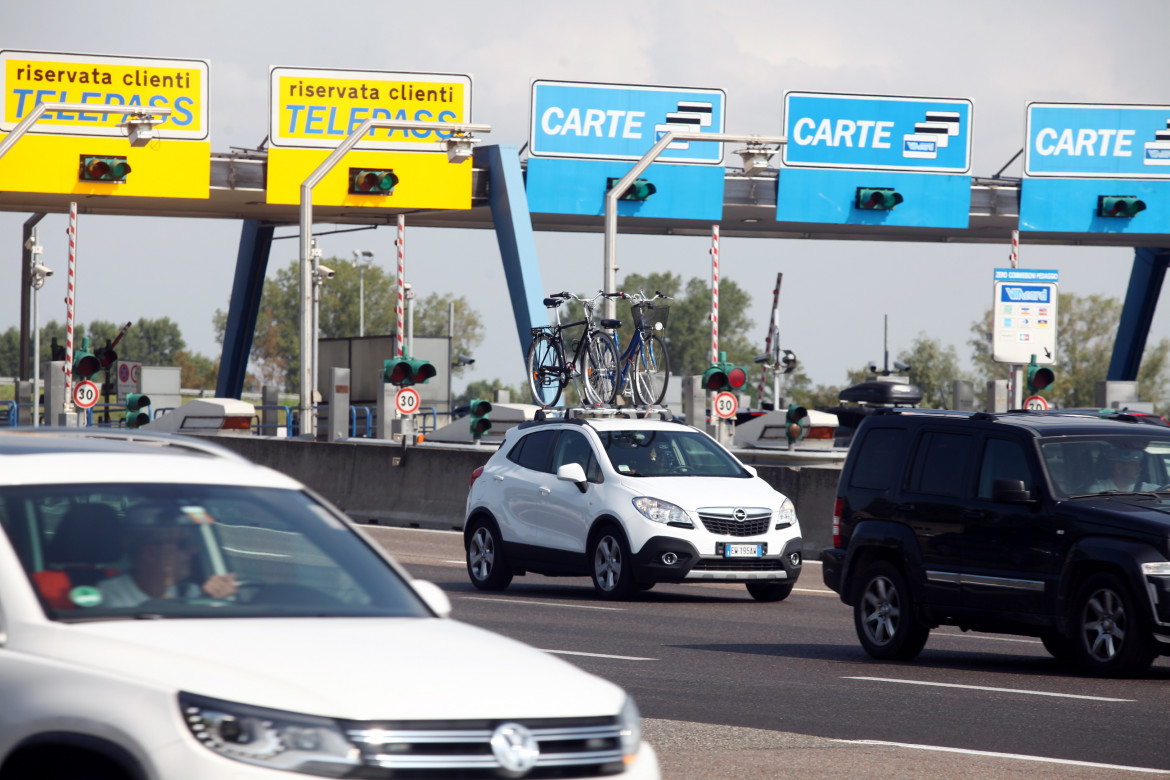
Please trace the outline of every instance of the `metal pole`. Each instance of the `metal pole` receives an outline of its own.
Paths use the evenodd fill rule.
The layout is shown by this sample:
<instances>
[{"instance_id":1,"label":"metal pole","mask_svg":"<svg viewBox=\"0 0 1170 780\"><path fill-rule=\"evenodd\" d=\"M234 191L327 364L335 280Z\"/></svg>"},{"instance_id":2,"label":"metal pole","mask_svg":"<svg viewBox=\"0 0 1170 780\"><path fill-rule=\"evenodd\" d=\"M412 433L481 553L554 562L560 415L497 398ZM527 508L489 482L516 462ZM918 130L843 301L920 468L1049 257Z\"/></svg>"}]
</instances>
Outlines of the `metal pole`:
<instances>
[{"instance_id":1,"label":"metal pole","mask_svg":"<svg viewBox=\"0 0 1170 780\"><path fill-rule=\"evenodd\" d=\"M64 388L64 413L69 414L75 412L72 397L72 374L76 277L76 245L77 223L77 202L70 202L68 235L69 251L67 289L67 295L65 300L67 304L66 329L66 354L64 368L65 377Z\"/></svg>"},{"instance_id":2,"label":"metal pole","mask_svg":"<svg viewBox=\"0 0 1170 780\"><path fill-rule=\"evenodd\" d=\"M33 333L33 363L32 412L31 423L33 427L39 427L40 344L39 321L39 291L45 280L44 274L34 273L32 277L31 318ZM34 222L29 230L32 246L28 248L31 258L31 263L35 263L41 249L39 245L37 228ZM34 215L37 221L45 215Z\"/></svg>"},{"instance_id":3,"label":"metal pole","mask_svg":"<svg viewBox=\"0 0 1170 780\"><path fill-rule=\"evenodd\" d=\"M477 132L490 132L490 125L367 119L338 146L301 184L300 221L300 281L299 308L300 397L299 401L300 433L302 437L315 438L315 412L312 402L313 379L315 370L314 351L315 334L312 330L313 267L312 256L312 190L371 129L427 129L464 135Z\"/></svg>"},{"instance_id":4,"label":"metal pole","mask_svg":"<svg viewBox=\"0 0 1170 780\"><path fill-rule=\"evenodd\" d=\"M172 113L173 109L168 107L150 107L87 103L66 103L52 102L50 103L40 103L12 129L0 143L0 159L4 156L44 113L50 111L87 113L113 113L143 118L154 116L166 117Z\"/></svg>"},{"instance_id":5,"label":"metal pole","mask_svg":"<svg viewBox=\"0 0 1170 780\"><path fill-rule=\"evenodd\" d=\"M364 265L359 265L359 337L364 337Z\"/></svg>"},{"instance_id":6,"label":"metal pole","mask_svg":"<svg viewBox=\"0 0 1170 780\"><path fill-rule=\"evenodd\" d=\"M448 305L448 350L447 383L447 410L449 421L453 421L453 403L452 380L455 357L453 353L454 333L454 315L455 306L452 300Z\"/></svg>"},{"instance_id":7,"label":"metal pole","mask_svg":"<svg viewBox=\"0 0 1170 780\"><path fill-rule=\"evenodd\" d=\"M786 136L737 135L718 133L704 133L676 132L672 130L666 132L620 180L610 189L605 198L604 259L603 276L605 293L616 292L616 271L617 202L639 175L674 141L742 142L757 145L786 143ZM614 319L616 311L616 300L607 297L605 304L605 317Z\"/></svg>"}]
</instances>

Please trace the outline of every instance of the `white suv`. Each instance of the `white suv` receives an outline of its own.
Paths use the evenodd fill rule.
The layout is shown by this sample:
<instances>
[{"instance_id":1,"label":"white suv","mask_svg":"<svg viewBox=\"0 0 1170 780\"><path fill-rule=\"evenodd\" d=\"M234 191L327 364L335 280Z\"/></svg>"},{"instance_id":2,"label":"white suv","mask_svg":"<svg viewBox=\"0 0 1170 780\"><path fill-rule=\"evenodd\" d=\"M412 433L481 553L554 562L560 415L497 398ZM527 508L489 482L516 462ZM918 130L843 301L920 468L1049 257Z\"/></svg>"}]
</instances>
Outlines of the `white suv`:
<instances>
[{"instance_id":1,"label":"white suv","mask_svg":"<svg viewBox=\"0 0 1170 780\"><path fill-rule=\"evenodd\" d=\"M180 780L185 778L376 777L660 777L656 756L641 740L637 708L621 688L525 645L447 618L451 604L435 585L413 580L340 513L292 480L204 442L163 435L28 431L0 434L0 779Z\"/></svg>"},{"instance_id":2,"label":"white suv","mask_svg":"<svg viewBox=\"0 0 1170 780\"><path fill-rule=\"evenodd\" d=\"M535 420L508 431L498 452L473 473L464 525L467 567L472 584L485 591L507 588L513 577L530 571L546 575L591 576L599 596L618 600L660 582L743 582L752 596L761 601L780 601L789 595L802 569L802 540L794 505L704 432L672 421L612 417L595 419L570 413L567 418Z\"/></svg>"}]
</instances>

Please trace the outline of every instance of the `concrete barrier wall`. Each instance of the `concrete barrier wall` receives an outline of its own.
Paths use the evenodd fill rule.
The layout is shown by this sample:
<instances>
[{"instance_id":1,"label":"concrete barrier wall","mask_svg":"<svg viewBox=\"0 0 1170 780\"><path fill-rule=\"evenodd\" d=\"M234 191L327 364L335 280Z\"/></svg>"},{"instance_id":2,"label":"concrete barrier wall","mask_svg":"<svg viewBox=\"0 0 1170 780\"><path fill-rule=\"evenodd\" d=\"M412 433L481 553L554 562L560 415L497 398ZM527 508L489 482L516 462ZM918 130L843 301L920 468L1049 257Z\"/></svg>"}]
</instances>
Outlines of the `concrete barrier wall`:
<instances>
[{"instance_id":1,"label":"concrete barrier wall","mask_svg":"<svg viewBox=\"0 0 1170 780\"><path fill-rule=\"evenodd\" d=\"M471 472L486 462L495 449L410 447L368 441L316 442L292 439L219 436L214 441L254 461L298 479L346 512L356 522L438 529L461 529ZM794 467L771 465L755 465L760 477L791 499L796 507L803 534L805 557L819 559L821 550L831 544L831 520L840 468L835 466Z\"/></svg>"}]
</instances>

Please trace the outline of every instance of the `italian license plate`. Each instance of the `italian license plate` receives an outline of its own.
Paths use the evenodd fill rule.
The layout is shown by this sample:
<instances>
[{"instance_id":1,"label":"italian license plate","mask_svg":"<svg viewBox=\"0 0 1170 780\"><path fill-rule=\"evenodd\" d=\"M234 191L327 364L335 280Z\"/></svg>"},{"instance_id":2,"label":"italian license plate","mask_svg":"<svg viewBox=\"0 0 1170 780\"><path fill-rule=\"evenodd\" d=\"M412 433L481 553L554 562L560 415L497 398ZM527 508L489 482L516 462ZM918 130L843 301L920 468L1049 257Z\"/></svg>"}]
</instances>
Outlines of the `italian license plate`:
<instances>
[{"instance_id":1,"label":"italian license plate","mask_svg":"<svg viewBox=\"0 0 1170 780\"><path fill-rule=\"evenodd\" d=\"M726 558L754 558L763 556L763 545L759 544L733 543L723 543L723 556Z\"/></svg>"}]
</instances>

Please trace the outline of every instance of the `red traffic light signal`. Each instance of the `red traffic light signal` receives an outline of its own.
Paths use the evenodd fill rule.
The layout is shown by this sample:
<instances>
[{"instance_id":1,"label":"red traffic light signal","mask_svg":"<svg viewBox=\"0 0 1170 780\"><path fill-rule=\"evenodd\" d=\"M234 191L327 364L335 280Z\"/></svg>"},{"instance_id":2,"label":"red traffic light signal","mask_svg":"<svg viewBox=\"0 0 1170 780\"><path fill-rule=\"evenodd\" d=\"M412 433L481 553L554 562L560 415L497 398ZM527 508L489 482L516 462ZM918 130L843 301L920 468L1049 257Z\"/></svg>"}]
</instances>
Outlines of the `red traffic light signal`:
<instances>
[{"instance_id":1,"label":"red traffic light signal","mask_svg":"<svg viewBox=\"0 0 1170 780\"><path fill-rule=\"evenodd\" d=\"M82 155L80 163L79 180L87 181L124 182L131 169L125 157L107 156Z\"/></svg>"}]
</instances>

